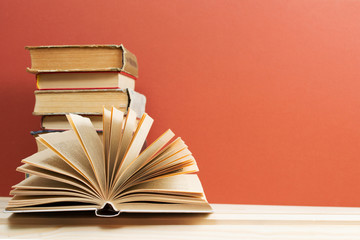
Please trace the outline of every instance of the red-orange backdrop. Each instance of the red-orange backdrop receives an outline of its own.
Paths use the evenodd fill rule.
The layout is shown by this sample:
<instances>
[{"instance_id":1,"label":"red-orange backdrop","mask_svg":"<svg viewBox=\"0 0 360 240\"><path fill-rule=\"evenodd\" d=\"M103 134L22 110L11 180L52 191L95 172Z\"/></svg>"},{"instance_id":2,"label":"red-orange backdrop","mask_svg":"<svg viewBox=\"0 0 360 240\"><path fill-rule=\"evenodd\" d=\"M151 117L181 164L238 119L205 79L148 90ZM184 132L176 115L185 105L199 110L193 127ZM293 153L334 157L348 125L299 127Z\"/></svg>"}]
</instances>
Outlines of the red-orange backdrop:
<instances>
[{"instance_id":1,"label":"red-orange backdrop","mask_svg":"<svg viewBox=\"0 0 360 240\"><path fill-rule=\"evenodd\" d=\"M150 138L154 139L169 127L188 144L199 164L201 177L209 202L217 203L356 206L360 206L360 16L360 1L273 0L269 1L239 0L227 1L202 0L150 1L43 0L30 1L10 0L0 2L0 22L1 30L0 61L1 73L0 98L1 110L0 195L7 196L11 186L23 178L23 174L15 173L15 168L20 164L20 160L36 151L35 140L28 134L32 130L38 130L40 118L32 116L35 84L34 76L24 70L30 65L29 53L23 47L29 45L94 44L123 44L138 56L140 77L136 83L136 90L148 96L147 112L156 120Z\"/></svg>"}]
</instances>

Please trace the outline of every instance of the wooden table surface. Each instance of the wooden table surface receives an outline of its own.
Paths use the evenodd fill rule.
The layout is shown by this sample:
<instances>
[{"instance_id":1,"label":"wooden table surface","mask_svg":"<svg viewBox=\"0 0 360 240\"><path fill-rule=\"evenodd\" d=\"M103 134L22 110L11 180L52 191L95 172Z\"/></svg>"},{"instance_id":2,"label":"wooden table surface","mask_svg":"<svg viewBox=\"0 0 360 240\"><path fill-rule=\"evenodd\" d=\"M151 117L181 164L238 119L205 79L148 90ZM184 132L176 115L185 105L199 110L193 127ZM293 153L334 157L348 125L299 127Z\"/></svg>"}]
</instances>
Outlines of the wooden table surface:
<instances>
[{"instance_id":1,"label":"wooden table surface","mask_svg":"<svg viewBox=\"0 0 360 240\"><path fill-rule=\"evenodd\" d=\"M124 213L114 218L103 218L95 217L93 212L62 213L12 214L3 212L9 198L0 197L0 239L6 238L19 239L110 239L190 239L278 239L336 239L347 240L360 239L360 208L318 207L274 206L250 205L212 204L214 214L128 214Z\"/></svg>"}]
</instances>

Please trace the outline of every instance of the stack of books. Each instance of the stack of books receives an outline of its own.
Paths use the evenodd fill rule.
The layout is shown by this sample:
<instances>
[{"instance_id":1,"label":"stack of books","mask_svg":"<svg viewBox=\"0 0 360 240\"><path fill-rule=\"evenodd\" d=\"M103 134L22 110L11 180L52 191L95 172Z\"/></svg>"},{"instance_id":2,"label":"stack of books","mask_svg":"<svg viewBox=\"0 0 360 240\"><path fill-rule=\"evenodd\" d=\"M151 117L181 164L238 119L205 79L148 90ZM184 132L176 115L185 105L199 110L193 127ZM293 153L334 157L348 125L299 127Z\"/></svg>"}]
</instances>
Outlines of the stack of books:
<instances>
[{"instance_id":1,"label":"stack of books","mask_svg":"<svg viewBox=\"0 0 360 240\"><path fill-rule=\"evenodd\" d=\"M134 91L135 79L138 75L138 66L136 57L121 45L92 45L88 46L69 46L29 47L33 66L28 70L36 75L39 90L35 91L36 102L34 114L42 116L42 131L51 131L72 130L60 132L42 133L36 139L45 148L22 160L22 165L18 167L17 171L30 175L18 184L14 185L10 194L14 196L9 202L6 211L21 213L25 212L74 211L94 211L97 216L109 217L118 215L122 212L203 213L210 213L212 210L206 199L200 180L195 173L199 170L194 157L181 137L174 138L175 134L169 129L162 134L145 149L146 139L154 120L145 112L145 97ZM103 135L99 138L98 133L102 131Z\"/></svg>"},{"instance_id":2,"label":"stack of books","mask_svg":"<svg viewBox=\"0 0 360 240\"><path fill-rule=\"evenodd\" d=\"M33 114L42 116L39 131L32 131L32 136L36 136L50 132L72 129L65 115L69 113L73 113L88 117L101 137L103 129L102 116L104 107L110 109L114 107L125 112L130 108L134 109L139 119L145 111L146 100L145 96L134 91L135 87L135 81L138 76L138 65L136 56L129 51L122 45L68 45L66 46L47 46L25 47L29 50L31 58L31 68L26 69L31 73L36 74L36 81L38 90L34 91L35 97L35 105ZM37 141L38 152L45 148L41 143Z\"/></svg>"}]
</instances>

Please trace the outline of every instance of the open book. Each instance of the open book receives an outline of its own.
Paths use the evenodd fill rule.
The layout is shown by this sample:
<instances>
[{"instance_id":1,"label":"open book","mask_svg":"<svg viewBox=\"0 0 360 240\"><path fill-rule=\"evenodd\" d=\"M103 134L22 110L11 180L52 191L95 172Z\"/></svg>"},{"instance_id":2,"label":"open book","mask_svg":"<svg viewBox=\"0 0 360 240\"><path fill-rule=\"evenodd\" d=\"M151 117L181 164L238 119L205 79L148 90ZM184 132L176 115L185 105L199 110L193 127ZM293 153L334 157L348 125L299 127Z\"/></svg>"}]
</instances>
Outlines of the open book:
<instances>
[{"instance_id":1,"label":"open book","mask_svg":"<svg viewBox=\"0 0 360 240\"><path fill-rule=\"evenodd\" d=\"M64 132L43 134L36 139L48 148L22 160L23 165L17 168L18 171L30 174L25 180L14 186L10 194L15 196L9 201L6 211L13 212L66 211L94 210L97 216L115 216L122 212L212 212L211 206L207 203L199 178L195 173L198 169L194 158L183 141L179 138L171 141L174 136L173 132L169 129L144 150L140 152L153 122L152 118L145 114L137 121L135 112L130 108L127 115L115 108L103 110L103 139L101 140L91 122L88 118L73 114L66 115L73 130Z\"/></svg>"}]
</instances>

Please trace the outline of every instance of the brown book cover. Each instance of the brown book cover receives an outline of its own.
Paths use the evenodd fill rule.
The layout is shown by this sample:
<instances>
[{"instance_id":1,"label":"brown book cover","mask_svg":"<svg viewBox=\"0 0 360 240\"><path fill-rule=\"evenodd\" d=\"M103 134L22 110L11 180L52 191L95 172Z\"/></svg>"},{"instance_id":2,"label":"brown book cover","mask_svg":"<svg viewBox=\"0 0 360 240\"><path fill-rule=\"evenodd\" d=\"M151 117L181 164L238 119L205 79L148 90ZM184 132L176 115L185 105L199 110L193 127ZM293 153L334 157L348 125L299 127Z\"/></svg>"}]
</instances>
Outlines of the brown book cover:
<instances>
[{"instance_id":1,"label":"brown book cover","mask_svg":"<svg viewBox=\"0 0 360 240\"><path fill-rule=\"evenodd\" d=\"M55 45L53 46L29 46L25 48L30 51L31 61L31 67L27 70L32 73L55 72L66 72L113 71L124 72L138 78L138 65L136 56L125 48L123 45Z\"/></svg>"}]
</instances>

